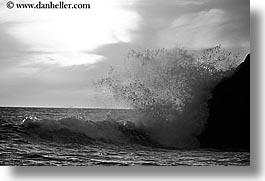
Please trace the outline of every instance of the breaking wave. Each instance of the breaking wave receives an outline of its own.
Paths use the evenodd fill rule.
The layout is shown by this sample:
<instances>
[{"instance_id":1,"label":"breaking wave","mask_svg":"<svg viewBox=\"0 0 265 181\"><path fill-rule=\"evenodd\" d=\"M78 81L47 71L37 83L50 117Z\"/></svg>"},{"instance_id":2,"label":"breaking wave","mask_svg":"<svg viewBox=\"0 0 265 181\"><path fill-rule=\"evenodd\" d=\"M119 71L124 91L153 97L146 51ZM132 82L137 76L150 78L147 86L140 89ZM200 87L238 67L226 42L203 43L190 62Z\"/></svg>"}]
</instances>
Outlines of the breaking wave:
<instances>
[{"instance_id":1,"label":"breaking wave","mask_svg":"<svg viewBox=\"0 0 265 181\"><path fill-rule=\"evenodd\" d=\"M160 147L189 148L194 148L200 146L197 137L203 130L205 123L208 117L208 107L207 102L211 96L211 91L216 84L220 82L223 78L231 75L240 62L240 57L224 50L219 46L213 48L207 49L197 54L191 53L183 49L172 49L146 50L142 52L132 51L128 54L128 59L122 67L111 68L107 77L101 79L94 83L100 91L106 92L110 92L114 98L125 102L138 111L133 120L113 118L110 112L103 121L96 121L88 120L76 117L69 117L58 119L41 119L31 116L24 119L21 124L21 127L29 139L38 139L66 143L91 144L101 142L116 144L137 144Z\"/></svg>"},{"instance_id":2,"label":"breaking wave","mask_svg":"<svg viewBox=\"0 0 265 181\"><path fill-rule=\"evenodd\" d=\"M215 47L204 50L198 53L191 53L184 49L177 48L171 49L163 49L139 51L133 51L129 52L128 57L123 66L112 68L110 70L108 76L99 80L95 84L100 91L109 92L118 100L125 101L134 108L142 111L143 115L139 120L134 122L137 127L141 127L154 140L160 144L165 146L181 148L192 148L200 146L197 137L203 130L205 123L208 117L208 107L207 102L211 96L211 91L215 85L219 83L223 78L232 75L233 71L242 61L239 54L234 54L223 49L220 45Z\"/></svg>"},{"instance_id":3,"label":"breaking wave","mask_svg":"<svg viewBox=\"0 0 265 181\"><path fill-rule=\"evenodd\" d=\"M44 140L49 141L60 143L92 144L100 142L106 143L117 144L139 144L149 146L162 146L152 140L150 136L140 128L136 126L133 122L125 120L115 120L108 116L106 120L102 121L98 121L86 120L79 118L74 117L70 117L62 118L57 120L49 119L39 119L33 116L29 116L22 121L20 126L25 134L30 139L36 141Z\"/></svg>"}]
</instances>

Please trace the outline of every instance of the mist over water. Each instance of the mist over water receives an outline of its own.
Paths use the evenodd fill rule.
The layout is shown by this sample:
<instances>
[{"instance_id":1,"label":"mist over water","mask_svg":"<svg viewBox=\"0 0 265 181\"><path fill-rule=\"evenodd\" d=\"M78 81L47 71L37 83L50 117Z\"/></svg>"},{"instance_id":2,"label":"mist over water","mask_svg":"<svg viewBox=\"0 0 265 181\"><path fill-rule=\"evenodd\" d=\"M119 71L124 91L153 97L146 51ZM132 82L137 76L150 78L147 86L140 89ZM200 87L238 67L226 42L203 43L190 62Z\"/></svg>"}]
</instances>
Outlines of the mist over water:
<instances>
[{"instance_id":1,"label":"mist over water","mask_svg":"<svg viewBox=\"0 0 265 181\"><path fill-rule=\"evenodd\" d=\"M211 96L211 91L215 85L221 81L225 77L231 76L234 70L242 61L242 57L223 49L220 45L215 47L204 50L198 53L192 53L182 48L152 50L148 49L143 51L130 51L127 58L122 66L113 68L111 66L108 76L97 81L96 84L99 90L112 93L115 99L125 101L134 108L139 110L142 116L138 119L133 121L137 127L143 129L154 140L165 146L180 148L191 148L198 147L199 143L196 137L200 134L203 129L208 116L208 107L207 102Z\"/></svg>"}]
</instances>

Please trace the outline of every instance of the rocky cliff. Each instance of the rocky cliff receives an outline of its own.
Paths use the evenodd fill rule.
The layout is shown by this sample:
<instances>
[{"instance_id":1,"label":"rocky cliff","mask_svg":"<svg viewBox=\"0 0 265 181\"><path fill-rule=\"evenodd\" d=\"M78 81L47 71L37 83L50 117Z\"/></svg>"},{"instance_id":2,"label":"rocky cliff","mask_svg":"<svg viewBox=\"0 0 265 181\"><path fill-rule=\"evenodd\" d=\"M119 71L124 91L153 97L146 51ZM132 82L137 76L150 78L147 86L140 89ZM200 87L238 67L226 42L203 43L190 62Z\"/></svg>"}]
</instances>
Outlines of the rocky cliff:
<instances>
[{"instance_id":1,"label":"rocky cliff","mask_svg":"<svg viewBox=\"0 0 265 181\"><path fill-rule=\"evenodd\" d=\"M220 83L213 89L212 96L208 103L209 107L209 117L204 131L199 137L200 143L202 148L233 149L239 149L250 150L250 54L248 54L243 63L241 63L235 72L231 77L224 80Z\"/></svg>"}]
</instances>

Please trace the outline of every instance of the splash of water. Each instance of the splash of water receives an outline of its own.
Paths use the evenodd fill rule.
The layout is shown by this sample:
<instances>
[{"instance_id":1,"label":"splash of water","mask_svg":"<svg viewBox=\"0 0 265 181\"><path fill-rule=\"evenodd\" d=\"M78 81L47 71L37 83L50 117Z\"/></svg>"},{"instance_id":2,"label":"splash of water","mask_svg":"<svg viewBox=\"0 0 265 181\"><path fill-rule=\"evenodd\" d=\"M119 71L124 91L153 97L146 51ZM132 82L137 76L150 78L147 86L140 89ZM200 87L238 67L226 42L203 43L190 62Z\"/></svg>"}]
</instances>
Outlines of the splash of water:
<instances>
[{"instance_id":1,"label":"splash of water","mask_svg":"<svg viewBox=\"0 0 265 181\"><path fill-rule=\"evenodd\" d=\"M171 146L181 148L190 148L199 146L196 136L200 134L203 129L208 116L208 111L207 102L211 95L212 88L221 80L225 77L231 75L233 71L240 63L240 56L222 49L220 45L213 48L206 49L199 53L195 54L181 48L152 50L148 49L140 52L132 50L128 53L128 58L125 62L124 66L110 69L108 76L97 81L96 84L101 90L108 90L113 93L115 98L121 100L126 101L133 107L142 111L143 115L141 119L135 123L151 135L153 139L166 146Z\"/></svg>"}]
</instances>

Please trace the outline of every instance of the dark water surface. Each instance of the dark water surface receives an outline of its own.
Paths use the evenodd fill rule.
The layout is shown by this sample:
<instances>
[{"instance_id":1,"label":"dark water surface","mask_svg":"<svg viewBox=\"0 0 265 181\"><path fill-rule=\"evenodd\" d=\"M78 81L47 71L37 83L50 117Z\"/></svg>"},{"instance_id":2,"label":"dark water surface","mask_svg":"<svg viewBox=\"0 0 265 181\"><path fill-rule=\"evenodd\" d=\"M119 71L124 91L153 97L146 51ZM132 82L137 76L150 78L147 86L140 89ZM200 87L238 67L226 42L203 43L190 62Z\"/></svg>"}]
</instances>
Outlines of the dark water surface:
<instances>
[{"instance_id":1,"label":"dark water surface","mask_svg":"<svg viewBox=\"0 0 265 181\"><path fill-rule=\"evenodd\" d=\"M45 165L49 166L78 165L118 165L122 166L137 165L162 165L173 166L177 165L198 166L222 165L226 166L231 165L246 166L250 165L250 156L249 152L239 151L227 151L207 149L200 149L186 150L161 148L149 139L148 135L137 129L132 122L140 117L135 110L112 110L111 122L106 116L110 110L102 109L44 108L16 108L0 107L0 165Z\"/></svg>"}]
</instances>

